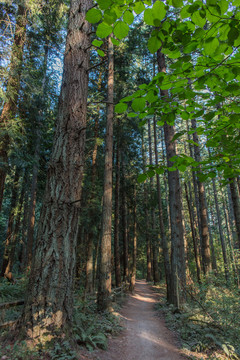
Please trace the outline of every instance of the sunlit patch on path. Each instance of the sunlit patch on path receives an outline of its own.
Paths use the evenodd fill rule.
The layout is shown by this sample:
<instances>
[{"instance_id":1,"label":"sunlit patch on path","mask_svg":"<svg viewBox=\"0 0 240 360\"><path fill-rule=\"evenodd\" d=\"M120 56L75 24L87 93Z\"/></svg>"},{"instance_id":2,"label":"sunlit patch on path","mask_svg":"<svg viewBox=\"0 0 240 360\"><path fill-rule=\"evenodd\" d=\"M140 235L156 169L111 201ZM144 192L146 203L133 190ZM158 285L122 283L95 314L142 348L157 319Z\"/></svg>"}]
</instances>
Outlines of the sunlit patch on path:
<instances>
[{"instance_id":1,"label":"sunlit patch on path","mask_svg":"<svg viewBox=\"0 0 240 360\"><path fill-rule=\"evenodd\" d=\"M154 304L158 301L158 294L154 293L148 284L143 280L137 281L135 294L129 296L128 300L120 312L122 323L125 329L118 337L110 339L108 349L107 351L97 350L91 354L87 354L81 359L102 360L183 360L173 335L166 327L163 319L159 318L154 308Z\"/></svg>"}]
</instances>

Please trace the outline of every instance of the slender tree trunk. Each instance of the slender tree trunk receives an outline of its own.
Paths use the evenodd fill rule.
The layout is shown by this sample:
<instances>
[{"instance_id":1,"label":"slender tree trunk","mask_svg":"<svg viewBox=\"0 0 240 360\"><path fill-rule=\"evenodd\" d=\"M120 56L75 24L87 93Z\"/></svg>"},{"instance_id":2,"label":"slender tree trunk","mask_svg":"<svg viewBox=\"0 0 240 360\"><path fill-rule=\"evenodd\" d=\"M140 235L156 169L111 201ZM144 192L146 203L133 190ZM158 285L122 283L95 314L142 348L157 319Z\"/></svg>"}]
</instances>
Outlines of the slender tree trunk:
<instances>
[{"instance_id":1,"label":"slender tree trunk","mask_svg":"<svg viewBox=\"0 0 240 360\"><path fill-rule=\"evenodd\" d=\"M232 201L234 214L236 227L237 236L238 242L238 246L240 250L240 205L238 188L237 186L236 179L231 179L230 184L231 197Z\"/></svg>"},{"instance_id":2,"label":"slender tree trunk","mask_svg":"<svg viewBox=\"0 0 240 360\"><path fill-rule=\"evenodd\" d=\"M129 274L128 253L128 220L127 207L126 188L125 171L125 167L124 160L122 160L122 224L123 244L123 280L128 282Z\"/></svg>"},{"instance_id":3,"label":"slender tree trunk","mask_svg":"<svg viewBox=\"0 0 240 360\"><path fill-rule=\"evenodd\" d=\"M193 243L194 253L195 260L196 266L198 283L201 283L201 268L198 251L197 241L197 237L196 228L194 222L194 213L192 203L191 203L189 198L187 185L188 184L184 183L185 187L186 200L187 202L189 214L191 230Z\"/></svg>"},{"instance_id":4,"label":"slender tree trunk","mask_svg":"<svg viewBox=\"0 0 240 360\"><path fill-rule=\"evenodd\" d=\"M227 257L227 253L225 241L222 226L222 224L220 212L218 199L217 194L216 183L214 177L212 180L213 189L215 204L217 218L218 224L219 233L222 250L224 263L225 275L227 285L229 285L229 280L230 282L229 275L229 266Z\"/></svg>"},{"instance_id":5,"label":"slender tree trunk","mask_svg":"<svg viewBox=\"0 0 240 360\"><path fill-rule=\"evenodd\" d=\"M134 207L133 214L134 222L133 241L133 258L132 256L133 261L131 277L130 282L130 291L133 292L135 287L136 277L136 269L137 251L137 211L136 192L136 185L134 188Z\"/></svg>"},{"instance_id":6,"label":"slender tree trunk","mask_svg":"<svg viewBox=\"0 0 240 360\"><path fill-rule=\"evenodd\" d=\"M160 279L158 268L158 259L159 247L156 229L155 209L153 203L153 192L154 190L153 179L151 176L150 180L150 184L151 202L151 215L152 235L152 244L153 264L153 276L154 284L159 283ZM150 120L148 120L148 130L149 150L149 159L150 165L153 165L152 146L152 136Z\"/></svg>"},{"instance_id":7,"label":"slender tree trunk","mask_svg":"<svg viewBox=\"0 0 240 360\"><path fill-rule=\"evenodd\" d=\"M209 236L208 222L207 218L207 214L206 199L204 185L199 179L197 179L198 189L199 200L200 218L200 227L202 242L202 256L203 270L205 275L207 275L211 269L212 268L211 261L210 249ZM198 136L196 130L197 128L195 119L192 119L192 127L195 131L193 134L193 141L197 144L199 145L199 141ZM195 160L199 163L201 159L200 156L200 151L199 146L195 145L194 146L194 150ZM200 171L199 170L198 175L200 175Z\"/></svg>"},{"instance_id":8,"label":"slender tree trunk","mask_svg":"<svg viewBox=\"0 0 240 360\"><path fill-rule=\"evenodd\" d=\"M177 308L181 307L185 300L184 290L186 284L185 251L184 246L184 237L182 215L182 203L180 183L179 174L179 170L168 171L169 197L171 228L171 301ZM174 164L169 160L174 156L176 156L176 152L175 141L172 141L175 133L174 126L170 125L165 121L164 128L165 143L167 156L167 164L169 168ZM157 53L158 68L159 72L166 72L165 56L164 56L159 49ZM170 97L167 90L161 90L161 96L166 99Z\"/></svg>"},{"instance_id":9,"label":"slender tree trunk","mask_svg":"<svg viewBox=\"0 0 240 360\"><path fill-rule=\"evenodd\" d=\"M165 231L163 218L162 199L161 188L160 183L160 179L158 174L156 174L157 187L158 203L159 220L160 232L161 239L163 252L164 262L165 276L167 288L167 300L170 301L171 287L171 268L170 264L169 251L167 239ZM154 124L153 122L154 128L154 139L155 159L155 165L158 166L158 151L156 122L156 118L154 116Z\"/></svg>"},{"instance_id":10,"label":"slender tree trunk","mask_svg":"<svg viewBox=\"0 0 240 360\"><path fill-rule=\"evenodd\" d=\"M147 227L145 228L146 244L147 264L147 281L151 281L152 279L152 275L151 256L151 244L150 240L149 231ZM148 225L149 221L149 217L148 206L149 198L147 186L146 182L144 182L144 206L145 220ZM142 134L142 148L143 168L144 173L146 170L146 160L144 144L144 140L143 133Z\"/></svg>"},{"instance_id":11,"label":"slender tree trunk","mask_svg":"<svg viewBox=\"0 0 240 360\"><path fill-rule=\"evenodd\" d=\"M1 276L7 276L8 266L10 255L12 249L13 243L13 238L12 240L13 232L14 220L17 202L17 199L20 173L20 169L17 167L16 169L12 187L11 207L8 222L7 232L6 235L5 246L4 250L2 267L1 272Z\"/></svg>"},{"instance_id":12,"label":"slender tree trunk","mask_svg":"<svg viewBox=\"0 0 240 360\"><path fill-rule=\"evenodd\" d=\"M75 271L77 236L83 174L84 160L88 78L90 38L91 26L85 19L85 14L93 4L90 0L73 0L71 4L64 60L64 67L56 130L51 158L48 167L46 188L39 223L35 250L23 314L19 324L21 331L43 343L53 336L54 332L61 330L66 336L70 336L72 327L73 301L73 291Z\"/></svg>"},{"instance_id":13,"label":"slender tree trunk","mask_svg":"<svg viewBox=\"0 0 240 360\"><path fill-rule=\"evenodd\" d=\"M120 122L118 118L117 125L117 139L116 160L116 172L115 193L115 207L114 228L114 248L115 270L115 277L116 287L120 287L121 285L121 275L120 258L119 237L119 206L120 184Z\"/></svg>"},{"instance_id":14,"label":"slender tree trunk","mask_svg":"<svg viewBox=\"0 0 240 360\"><path fill-rule=\"evenodd\" d=\"M170 214L169 201L169 192L167 180L167 172L165 169L163 176L164 184L165 194L167 213L168 229L167 234L170 239L171 236L170 232L171 230ZM164 130L162 126L161 128L161 138L162 156L163 162L166 166L167 165L165 152L164 145Z\"/></svg>"},{"instance_id":15,"label":"slender tree trunk","mask_svg":"<svg viewBox=\"0 0 240 360\"><path fill-rule=\"evenodd\" d=\"M37 194L37 190L38 176L40 156L40 151L42 135L42 130L41 128L43 124L44 95L46 91L47 66L48 60L49 44L49 40L47 38L44 48L43 71L43 78L39 98L37 105L36 128L36 134L35 139L36 143L34 155L34 160L32 178L30 198L29 205L28 224L27 241L26 252L25 265L28 270L30 269L32 261L34 237L35 214Z\"/></svg>"},{"instance_id":16,"label":"slender tree trunk","mask_svg":"<svg viewBox=\"0 0 240 360\"><path fill-rule=\"evenodd\" d=\"M15 252L17 241L17 239L19 235L20 226L21 222L21 217L23 204L25 192L26 190L26 172L25 172L23 177L21 193L19 199L18 207L17 208L16 219L13 233L11 243L10 251L9 256L8 263L6 267L5 274L7 274L12 272L12 268L14 264Z\"/></svg>"},{"instance_id":17,"label":"slender tree trunk","mask_svg":"<svg viewBox=\"0 0 240 360\"><path fill-rule=\"evenodd\" d=\"M20 82L22 70L23 52L26 34L27 16L27 10L24 1L19 3L16 18L16 22L15 33L12 48L11 58L10 63L10 70L8 79L7 90L6 94L8 98L4 104L2 112L0 118L0 160L1 165L0 170L0 212L2 206L4 186L8 167L8 153L11 140L8 133L8 129L11 125L11 123L14 119L17 111L17 107L18 97L20 86Z\"/></svg>"},{"instance_id":18,"label":"slender tree trunk","mask_svg":"<svg viewBox=\"0 0 240 360\"><path fill-rule=\"evenodd\" d=\"M106 142L105 159L104 182L103 207L102 224L101 258L100 269L100 277L98 293L98 310L105 310L109 308L111 304L110 293L111 295L111 241L112 237L111 235L112 201L112 169L113 147L113 125L114 107L113 103L114 99L114 59L113 46L110 36L108 39L108 54L109 58L108 79L108 104L107 119Z\"/></svg>"},{"instance_id":19,"label":"slender tree trunk","mask_svg":"<svg viewBox=\"0 0 240 360\"><path fill-rule=\"evenodd\" d=\"M93 280L94 272L93 254L94 246L94 239L95 235L93 230L96 225L96 216L97 210L94 205L94 199L96 195L97 166L98 141L99 131L99 123L100 105L97 108L97 114L95 119L94 132L94 138L95 142L92 157L92 161L91 188L88 205L89 209L89 218L90 220L87 249L88 248L87 252L86 275L85 290L87 294L93 292L94 286L94 278ZM102 70L99 74L98 85L98 91L101 91L102 79Z\"/></svg>"}]
</instances>

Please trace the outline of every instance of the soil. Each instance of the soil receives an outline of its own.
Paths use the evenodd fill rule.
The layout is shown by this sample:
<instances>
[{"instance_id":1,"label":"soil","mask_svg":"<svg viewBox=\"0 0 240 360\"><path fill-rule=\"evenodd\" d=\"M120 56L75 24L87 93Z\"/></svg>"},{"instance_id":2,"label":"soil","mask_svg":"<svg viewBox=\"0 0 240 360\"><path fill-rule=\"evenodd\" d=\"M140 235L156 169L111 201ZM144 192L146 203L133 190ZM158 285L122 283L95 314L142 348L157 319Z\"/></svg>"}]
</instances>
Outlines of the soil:
<instances>
[{"instance_id":1,"label":"soil","mask_svg":"<svg viewBox=\"0 0 240 360\"><path fill-rule=\"evenodd\" d=\"M160 295L153 291L149 285L143 280L136 281L135 293L129 297L120 312L121 323L124 329L117 337L109 339L107 351L101 350L97 350L91 353L86 352L81 355L80 359L85 360L183 360L184 358L181 354L177 344L176 336L168 329L167 329L163 318L159 317L158 313L153 307L158 301Z\"/></svg>"}]
</instances>

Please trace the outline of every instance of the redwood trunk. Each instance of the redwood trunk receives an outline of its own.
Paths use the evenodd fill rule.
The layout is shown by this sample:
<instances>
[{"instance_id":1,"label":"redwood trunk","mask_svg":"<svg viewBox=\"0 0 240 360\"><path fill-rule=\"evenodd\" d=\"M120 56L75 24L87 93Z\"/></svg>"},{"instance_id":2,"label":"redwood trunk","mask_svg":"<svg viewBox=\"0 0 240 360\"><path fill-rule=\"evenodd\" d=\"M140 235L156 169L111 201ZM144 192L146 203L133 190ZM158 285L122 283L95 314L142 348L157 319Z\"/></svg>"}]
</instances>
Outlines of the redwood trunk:
<instances>
[{"instance_id":1,"label":"redwood trunk","mask_svg":"<svg viewBox=\"0 0 240 360\"><path fill-rule=\"evenodd\" d=\"M75 271L76 249L81 193L81 186L83 175L87 105L88 75L91 25L85 20L85 14L93 4L90 0L73 0L71 4L64 60L64 67L56 130L50 162L48 167L46 188L39 223L35 250L23 314L20 323L22 331L44 343L48 338L46 334L52 337L55 331L59 330L69 336L72 328L73 302L73 292Z\"/></svg>"}]
</instances>

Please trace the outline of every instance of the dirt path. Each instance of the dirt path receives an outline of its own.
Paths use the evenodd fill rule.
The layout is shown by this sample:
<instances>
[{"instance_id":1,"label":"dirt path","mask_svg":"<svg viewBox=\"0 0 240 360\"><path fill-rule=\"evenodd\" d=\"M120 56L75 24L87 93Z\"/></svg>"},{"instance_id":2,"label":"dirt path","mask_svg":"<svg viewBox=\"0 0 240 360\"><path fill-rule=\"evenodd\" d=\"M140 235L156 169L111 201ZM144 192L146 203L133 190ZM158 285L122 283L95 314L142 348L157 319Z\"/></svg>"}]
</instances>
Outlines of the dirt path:
<instances>
[{"instance_id":1,"label":"dirt path","mask_svg":"<svg viewBox=\"0 0 240 360\"><path fill-rule=\"evenodd\" d=\"M136 290L134 295L130 295L129 298L120 312L122 323L125 329L118 337L109 340L107 351L99 350L95 351L91 354L87 354L81 359L102 360L183 360L179 350L176 345L176 341L173 335L166 327L163 319L159 317L154 309L154 305L158 300L158 294L156 294L144 280L136 282Z\"/></svg>"}]
</instances>

